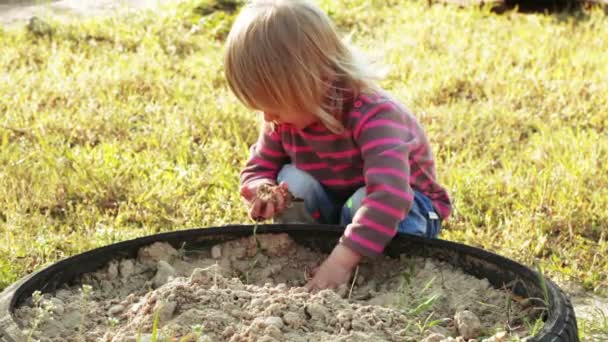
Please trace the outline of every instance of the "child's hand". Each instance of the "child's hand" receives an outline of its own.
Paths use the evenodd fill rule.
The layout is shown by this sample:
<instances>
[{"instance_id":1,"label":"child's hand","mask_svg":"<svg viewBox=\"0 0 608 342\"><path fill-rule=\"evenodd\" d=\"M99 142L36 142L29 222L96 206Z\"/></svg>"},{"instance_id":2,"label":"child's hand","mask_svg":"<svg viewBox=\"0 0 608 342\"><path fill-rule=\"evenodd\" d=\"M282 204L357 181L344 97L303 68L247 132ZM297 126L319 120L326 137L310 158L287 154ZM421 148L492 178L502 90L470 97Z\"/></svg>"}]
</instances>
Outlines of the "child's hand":
<instances>
[{"instance_id":1,"label":"child's hand","mask_svg":"<svg viewBox=\"0 0 608 342\"><path fill-rule=\"evenodd\" d=\"M305 285L308 290L320 290L330 288L336 288L347 283L355 266L359 263L361 256L347 247L340 244L338 244L327 259L315 270L313 278Z\"/></svg>"},{"instance_id":2,"label":"child's hand","mask_svg":"<svg viewBox=\"0 0 608 342\"><path fill-rule=\"evenodd\" d=\"M288 190L287 184L284 182L278 185L271 184L267 181L262 181L241 188L240 192L242 197L246 200L249 206L249 214L251 218L258 221L271 218L282 212L289 204L291 196Z\"/></svg>"}]
</instances>

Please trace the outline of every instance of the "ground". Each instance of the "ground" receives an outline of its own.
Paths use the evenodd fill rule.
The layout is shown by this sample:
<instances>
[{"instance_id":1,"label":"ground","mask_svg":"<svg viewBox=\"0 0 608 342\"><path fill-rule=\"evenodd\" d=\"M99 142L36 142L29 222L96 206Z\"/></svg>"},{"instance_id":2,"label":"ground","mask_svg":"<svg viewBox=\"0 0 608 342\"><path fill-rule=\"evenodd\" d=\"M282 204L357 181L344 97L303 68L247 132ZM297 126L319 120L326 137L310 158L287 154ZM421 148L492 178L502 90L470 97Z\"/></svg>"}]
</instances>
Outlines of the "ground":
<instances>
[{"instance_id":1,"label":"ground","mask_svg":"<svg viewBox=\"0 0 608 342\"><path fill-rule=\"evenodd\" d=\"M28 20L33 16L45 16L52 15L65 18L72 17L86 17L107 15L117 11L123 11L126 9L139 10L143 9L156 8L166 2L166 0L74 0L14 0L0 3L0 25L9 26L16 26Z\"/></svg>"}]
</instances>

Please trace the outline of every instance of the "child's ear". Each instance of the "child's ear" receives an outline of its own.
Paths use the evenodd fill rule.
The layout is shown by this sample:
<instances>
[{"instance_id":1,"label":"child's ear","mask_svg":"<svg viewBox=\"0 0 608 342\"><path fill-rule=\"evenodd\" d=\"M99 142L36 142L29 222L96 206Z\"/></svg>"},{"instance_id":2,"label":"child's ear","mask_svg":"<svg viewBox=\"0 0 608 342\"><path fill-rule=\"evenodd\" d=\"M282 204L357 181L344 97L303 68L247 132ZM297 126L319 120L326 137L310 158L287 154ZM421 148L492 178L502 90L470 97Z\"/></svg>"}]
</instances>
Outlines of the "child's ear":
<instances>
[{"instance_id":1,"label":"child's ear","mask_svg":"<svg viewBox=\"0 0 608 342\"><path fill-rule=\"evenodd\" d=\"M263 133L269 134L276 131L277 130L277 126L276 123L272 122L267 122L263 120L260 121L262 121L262 125Z\"/></svg>"}]
</instances>

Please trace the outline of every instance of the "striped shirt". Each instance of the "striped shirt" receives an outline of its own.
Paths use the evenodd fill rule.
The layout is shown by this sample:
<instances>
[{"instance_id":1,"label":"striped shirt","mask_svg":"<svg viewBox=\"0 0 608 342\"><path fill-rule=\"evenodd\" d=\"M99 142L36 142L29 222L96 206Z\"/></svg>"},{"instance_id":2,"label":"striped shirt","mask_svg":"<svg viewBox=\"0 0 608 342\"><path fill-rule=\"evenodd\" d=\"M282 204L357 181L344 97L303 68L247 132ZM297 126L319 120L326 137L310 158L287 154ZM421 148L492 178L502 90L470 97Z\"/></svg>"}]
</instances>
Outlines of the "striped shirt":
<instances>
[{"instance_id":1,"label":"striped shirt","mask_svg":"<svg viewBox=\"0 0 608 342\"><path fill-rule=\"evenodd\" d=\"M256 144L251 147L251 155L241 175L241 185L262 179L266 179L274 182L282 166L289 163L313 176L336 198L345 200L361 187L366 186L366 195L352 221L346 228L340 243L363 255L374 256L382 253L385 247L396 234L398 223L407 216L414 198L414 189L429 197L440 217L445 220L451 213L451 202L447 192L436 180L435 165L428 139L419 122L412 114L387 94L362 94L345 104L341 117L346 131L341 134L334 134L319 122L300 130L288 124L277 124L273 130L266 124Z\"/></svg>"}]
</instances>

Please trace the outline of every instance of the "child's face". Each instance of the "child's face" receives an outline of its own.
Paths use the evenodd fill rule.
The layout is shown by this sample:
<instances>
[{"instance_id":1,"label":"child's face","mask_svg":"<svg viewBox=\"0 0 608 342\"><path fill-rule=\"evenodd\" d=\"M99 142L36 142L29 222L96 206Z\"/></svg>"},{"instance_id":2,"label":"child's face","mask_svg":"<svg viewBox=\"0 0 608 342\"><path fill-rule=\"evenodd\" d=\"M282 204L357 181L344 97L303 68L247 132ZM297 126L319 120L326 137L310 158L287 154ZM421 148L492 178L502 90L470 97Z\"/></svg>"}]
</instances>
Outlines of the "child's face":
<instances>
[{"instance_id":1,"label":"child's face","mask_svg":"<svg viewBox=\"0 0 608 342\"><path fill-rule=\"evenodd\" d=\"M264 120L267 122L274 122L280 124L286 124L291 125L295 127L300 130L305 128L318 121L317 116L313 114L305 112L274 111L264 111Z\"/></svg>"}]
</instances>

